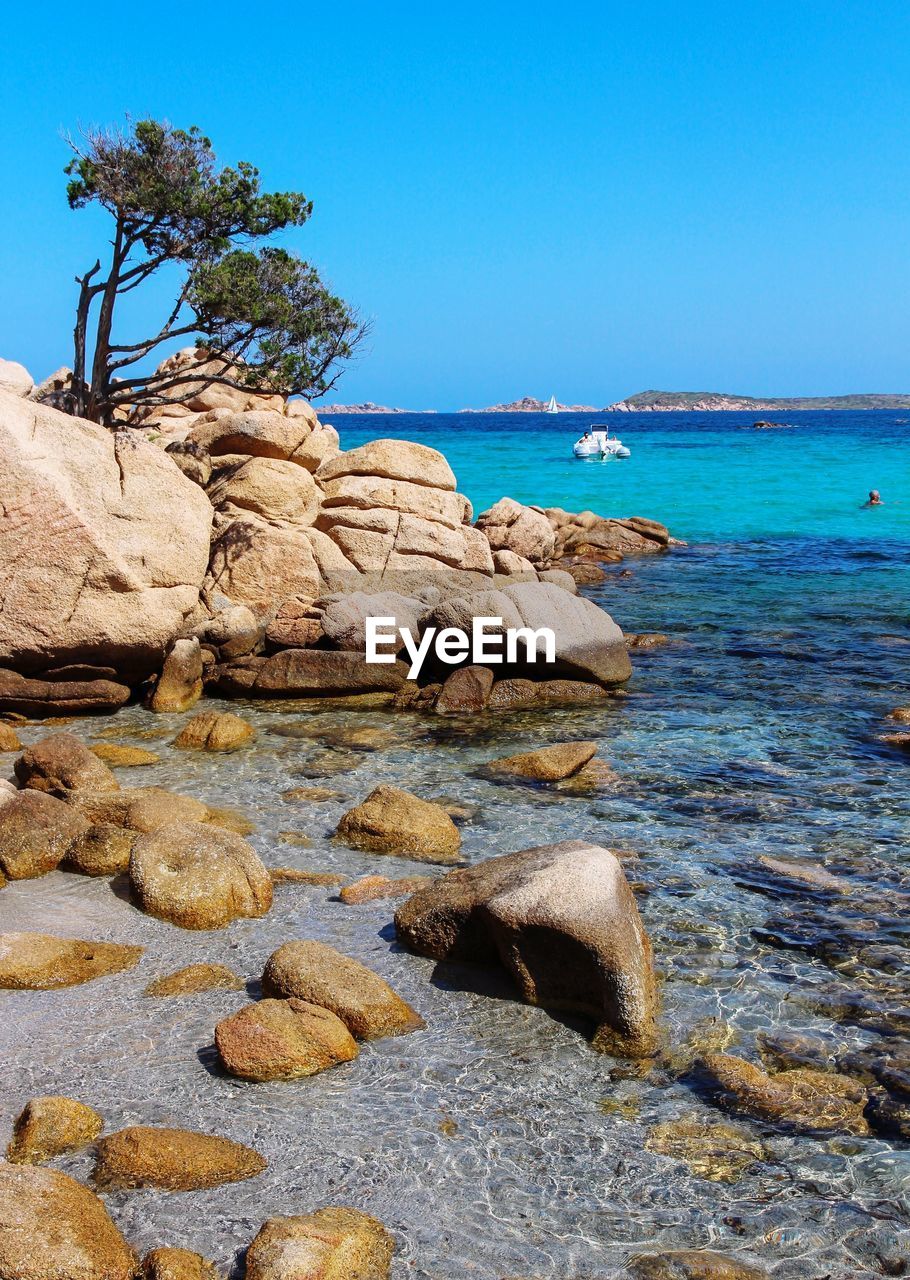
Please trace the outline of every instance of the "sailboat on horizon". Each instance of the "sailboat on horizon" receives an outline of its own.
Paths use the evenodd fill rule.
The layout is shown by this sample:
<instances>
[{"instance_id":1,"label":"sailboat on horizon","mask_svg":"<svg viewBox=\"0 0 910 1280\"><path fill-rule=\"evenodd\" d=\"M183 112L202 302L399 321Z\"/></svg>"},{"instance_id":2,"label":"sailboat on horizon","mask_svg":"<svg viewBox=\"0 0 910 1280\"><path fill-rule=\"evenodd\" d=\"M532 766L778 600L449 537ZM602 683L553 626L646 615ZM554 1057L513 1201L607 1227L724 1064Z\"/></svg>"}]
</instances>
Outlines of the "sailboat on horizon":
<instances>
[{"instance_id":1,"label":"sailboat on horizon","mask_svg":"<svg viewBox=\"0 0 910 1280\"><path fill-rule=\"evenodd\" d=\"M555 414L559 412L559 411L555 395L551 395L546 407L545 412Z\"/></svg>"}]
</instances>

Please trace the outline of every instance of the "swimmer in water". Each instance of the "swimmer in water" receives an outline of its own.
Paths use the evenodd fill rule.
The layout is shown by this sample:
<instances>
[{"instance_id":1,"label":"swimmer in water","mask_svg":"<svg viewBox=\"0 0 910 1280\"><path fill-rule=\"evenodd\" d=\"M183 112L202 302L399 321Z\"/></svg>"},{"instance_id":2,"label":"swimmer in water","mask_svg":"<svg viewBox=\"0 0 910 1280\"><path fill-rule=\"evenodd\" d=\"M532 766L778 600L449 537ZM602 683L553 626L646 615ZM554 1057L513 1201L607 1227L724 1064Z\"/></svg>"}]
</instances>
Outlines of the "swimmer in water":
<instances>
[{"instance_id":1,"label":"swimmer in water","mask_svg":"<svg viewBox=\"0 0 910 1280\"><path fill-rule=\"evenodd\" d=\"M863 509L874 506L883 505L879 490L870 491L868 500L863 504Z\"/></svg>"}]
</instances>

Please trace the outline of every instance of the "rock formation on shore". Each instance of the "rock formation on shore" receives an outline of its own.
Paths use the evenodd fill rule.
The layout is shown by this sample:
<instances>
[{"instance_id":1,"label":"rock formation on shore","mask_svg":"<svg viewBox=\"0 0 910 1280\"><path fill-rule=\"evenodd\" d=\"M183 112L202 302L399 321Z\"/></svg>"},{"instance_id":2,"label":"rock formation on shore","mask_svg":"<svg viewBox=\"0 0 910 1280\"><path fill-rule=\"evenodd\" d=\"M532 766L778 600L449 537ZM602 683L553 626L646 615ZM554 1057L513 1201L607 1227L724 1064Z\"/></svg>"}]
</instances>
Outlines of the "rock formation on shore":
<instances>
[{"instance_id":1,"label":"rock formation on shore","mask_svg":"<svg viewBox=\"0 0 910 1280\"><path fill-rule=\"evenodd\" d=\"M3 503L0 520L0 710L32 714L114 711L146 682L149 705L159 712L190 707L206 685L228 695L313 696L371 692L405 695L398 704L430 709L451 668L428 670L421 690L408 695L405 668L364 662L364 618L394 613L421 636L428 626L469 625L475 616L500 615L506 627L553 627L557 637L556 662L493 667L494 680L467 710L589 698L590 684L609 689L631 673L621 631L600 608L576 596L577 582L597 581L604 563L668 547L669 535L657 522L529 507L505 498L476 519L443 454L418 443L379 439L346 452L306 402L201 383L184 404L144 412L112 431L54 409L55 388L32 390L32 380L8 367L0 396ZM441 708L450 711L465 701L452 687L442 694ZM516 679L534 684L515 694Z\"/></svg>"}]
</instances>

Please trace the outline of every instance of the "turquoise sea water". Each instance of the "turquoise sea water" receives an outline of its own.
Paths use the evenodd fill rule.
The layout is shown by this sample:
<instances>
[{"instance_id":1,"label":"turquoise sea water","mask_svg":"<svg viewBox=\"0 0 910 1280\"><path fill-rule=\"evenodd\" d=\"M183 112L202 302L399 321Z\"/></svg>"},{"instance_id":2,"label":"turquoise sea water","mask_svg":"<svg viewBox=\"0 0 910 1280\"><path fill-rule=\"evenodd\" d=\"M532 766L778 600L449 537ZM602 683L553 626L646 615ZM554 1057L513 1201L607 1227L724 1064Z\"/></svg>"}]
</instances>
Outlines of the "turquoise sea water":
<instances>
[{"instance_id":1,"label":"turquoise sea water","mask_svg":"<svg viewBox=\"0 0 910 1280\"><path fill-rule=\"evenodd\" d=\"M403 416L336 419L346 448L373 437L397 435L443 448L477 511L500 497L662 519L687 546L618 564L590 594L629 631L666 631L669 645L637 653L627 692L600 705L463 721L288 703L208 703L249 717L258 731L255 747L223 757L170 749L185 716L153 716L137 706L77 723L78 735L153 747L161 763L118 773L123 785L162 785L249 813L256 826L250 840L265 863L355 875L427 873L426 865L354 852L331 837L342 813L382 781L459 803L466 861L576 836L623 851L660 971L665 1059L646 1077L588 1049L583 1027L519 1004L493 977L432 964L396 947L389 901L345 908L330 888L280 887L269 915L208 934L184 933L137 912L123 883L57 872L0 892L0 927L142 943L148 950L136 970L65 991L0 993L0 1053L6 1069L5 1121L34 1094L70 1094L98 1107L111 1130L133 1123L186 1125L255 1145L269 1160L255 1180L182 1196L152 1189L106 1196L114 1219L139 1250L166 1243L199 1250L239 1280L244 1249L266 1216L351 1204L384 1220L396 1239L393 1280L626 1280L629 1257L654 1249L711 1247L763 1266L775 1280L861 1280L910 1274L910 1147L895 1134L809 1136L744 1118L735 1121L762 1154L731 1184L708 1181L647 1144L658 1123L727 1120L686 1068L693 1054L717 1046L761 1064L764 1035L806 1035L825 1061L860 1051L876 1062L905 1049L910 1023L910 755L880 741L891 707L910 704L910 423L876 413L793 415L787 432L740 431L741 415L615 416L610 422L633 451L628 461L576 462L569 449L590 418ZM357 1061L297 1083L246 1085L220 1073L212 1044L214 1024L249 998L233 991L161 1001L141 995L148 981L194 961L224 962L248 980L251 998L269 952L291 937L319 938L382 973L426 1019L425 1031L364 1045ZM571 738L594 739L616 778L603 792L583 794L493 782L481 767L497 756ZM844 893L821 893L772 873L762 856L821 864L844 881ZM345 748L346 728L380 728L386 743L370 753ZM282 798L288 788L328 786L322 801ZM55 1163L86 1178L92 1161L81 1152ZM885 507L859 510L869 487L881 489ZM48 731L31 724L20 733L30 743Z\"/></svg>"}]
</instances>

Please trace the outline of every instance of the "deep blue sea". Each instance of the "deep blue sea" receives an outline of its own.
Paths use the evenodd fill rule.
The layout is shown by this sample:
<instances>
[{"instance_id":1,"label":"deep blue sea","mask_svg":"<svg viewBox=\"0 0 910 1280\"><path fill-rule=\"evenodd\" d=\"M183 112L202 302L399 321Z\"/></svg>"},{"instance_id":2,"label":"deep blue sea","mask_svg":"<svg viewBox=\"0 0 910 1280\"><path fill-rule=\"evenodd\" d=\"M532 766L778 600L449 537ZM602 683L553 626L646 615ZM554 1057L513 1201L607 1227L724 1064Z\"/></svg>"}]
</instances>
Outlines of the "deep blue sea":
<instances>
[{"instance_id":1,"label":"deep blue sea","mask_svg":"<svg viewBox=\"0 0 910 1280\"><path fill-rule=\"evenodd\" d=\"M165 1243L197 1250L237 1277L243 1252L265 1217L349 1204L380 1217L396 1238L393 1280L502 1280L502 1276L604 1280L627 1278L629 1257L656 1249L713 1248L761 1266L776 1280L862 1280L910 1274L910 1145L893 1133L809 1135L720 1112L688 1071L693 1056L717 1048L768 1065L768 1036L795 1035L822 1066L859 1051L876 1063L905 1048L910 1024L910 754L879 739L898 728L886 713L910 702L910 420L878 413L787 415L786 431L743 431L746 414L612 415L609 422L633 452L628 460L576 462L570 448L590 417L402 415L336 418L346 449L375 436L404 436L443 449L477 512L499 498L661 519L686 546L617 564L590 594L628 631L665 631L669 644L633 654L634 674L625 693L595 705L468 720L288 703L207 703L246 716L258 730L255 746L232 754L172 751L170 744L186 716L153 716L137 705L74 726L82 738L153 747L160 763L119 771L123 785L157 784L244 811L255 823L250 841L267 864L355 876L426 874L426 865L360 853L331 838L341 815L383 781L459 805L466 861L577 836L622 851L661 972L663 1058L645 1076L589 1049L582 1027L518 1003L494 978L443 971L397 948L388 900L347 908L330 887L279 886L271 913L212 933L185 933L137 912L120 884L59 871L0 892L0 930L32 929L145 944L137 969L65 991L5 993L0 1039L8 1120L35 1094L69 1094L98 1107L111 1130L134 1123L186 1125L255 1145L269 1160L260 1178L185 1196L151 1189L107 1196L114 1219L140 1251ZM247 979L252 997L269 952L292 937L319 938L380 972L427 1020L424 1031L365 1044L357 1060L298 1083L245 1084L220 1073L212 1044L214 1024L249 998L227 990L167 1001L143 996L146 983L189 962L223 962ZM493 758L553 741L595 739L615 778L594 794L495 782L483 768ZM714 1181L654 1144L661 1125L733 1123L754 1156L730 1182ZM766 867L765 856L822 866L841 879L843 892L817 892ZM344 734L368 726L379 733L373 751L348 749ZM56 1162L81 1178L91 1171L87 1152ZM860 509L871 487L882 490L883 507ZM39 724L21 727L25 743L48 732Z\"/></svg>"}]
</instances>

